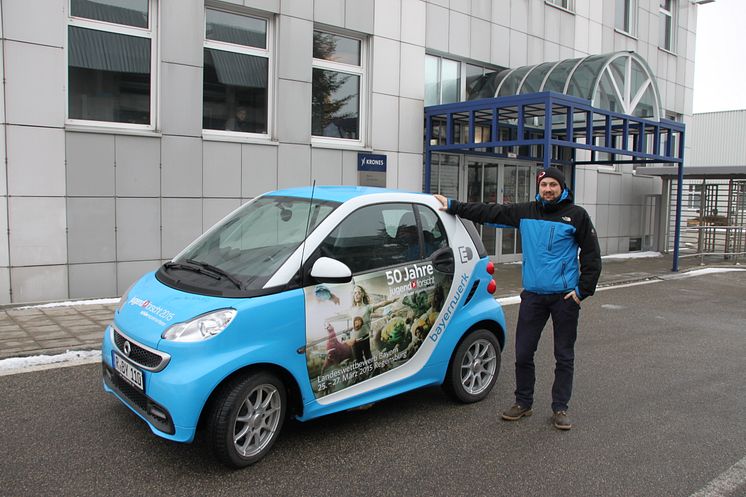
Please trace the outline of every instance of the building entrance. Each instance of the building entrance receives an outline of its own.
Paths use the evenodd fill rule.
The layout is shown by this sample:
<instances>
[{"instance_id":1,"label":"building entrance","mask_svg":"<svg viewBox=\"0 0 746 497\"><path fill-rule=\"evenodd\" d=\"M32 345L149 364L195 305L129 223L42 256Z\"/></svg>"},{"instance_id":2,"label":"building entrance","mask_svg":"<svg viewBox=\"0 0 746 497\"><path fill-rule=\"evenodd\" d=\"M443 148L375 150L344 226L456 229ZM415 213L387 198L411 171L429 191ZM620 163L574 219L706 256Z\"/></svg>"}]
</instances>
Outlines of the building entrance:
<instances>
[{"instance_id":1,"label":"building entrance","mask_svg":"<svg viewBox=\"0 0 746 497\"><path fill-rule=\"evenodd\" d=\"M492 203L517 203L531 201L536 193L534 178L541 166L531 162L449 154L433 154L431 181L429 191L434 192L463 201L476 201ZM513 228L497 228L493 226L483 226L477 225L487 252L497 262L511 262L520 261L522 252L521 241L518 230Z\"/></svg>"},{"instance_id":2,"label":"building entrance","mask_svg":"<svg viewBox=\"0 0 746 497\"><path fill-rule=\"evenodd\" d=\"M510 163L481 158L477 159L467 157L465 171L465 191L461 197L468 201L479 201L491 203L516 203L530 201L535 193L533 178L535 167L530 164ZM494 256L497 262L512 262L521 260L522 249L520 236L518 230L513 228L496 228L492 226L485 225L479 227L485 247L490 255Z\"/></svg>"}]
</instances>

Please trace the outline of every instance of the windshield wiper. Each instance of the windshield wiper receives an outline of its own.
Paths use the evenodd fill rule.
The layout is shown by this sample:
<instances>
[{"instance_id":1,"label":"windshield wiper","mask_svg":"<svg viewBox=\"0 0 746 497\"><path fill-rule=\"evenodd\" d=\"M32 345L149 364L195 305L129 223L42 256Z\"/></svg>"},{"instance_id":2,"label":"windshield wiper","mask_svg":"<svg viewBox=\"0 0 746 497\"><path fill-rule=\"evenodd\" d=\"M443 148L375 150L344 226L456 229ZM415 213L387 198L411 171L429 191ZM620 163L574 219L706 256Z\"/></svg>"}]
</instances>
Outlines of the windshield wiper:
<instances>
[{"instance_id":1,"label":"windshield wiper","mask_svg":"<svg viewBox=\"0 0 746 497\"><path fill-rule=\"evenodd\" d=\"M186 259L186 262L192 264L199 266L204 269L211 272L215 273L226 278L234 284L239 290L242 289L242 282L232 275L224 270L218 267L205 262L199 261L192 259Z\"/></svg>"},{"instance_id":2,"label":"windshield wiper","mask_svg":"<svg viewBox=\"0 0 746 497\"><path fill-rule=\"evenodd\" d=\"M178 269L196 272L218 280L222 279L223 276L229 280L240 289L242 289L242 285L237 279L220 269L205 263L201 263L193 260L187 260L188 264L172 262L167 262L162 266L168 269Z\"/></svg>"}]
</instances>

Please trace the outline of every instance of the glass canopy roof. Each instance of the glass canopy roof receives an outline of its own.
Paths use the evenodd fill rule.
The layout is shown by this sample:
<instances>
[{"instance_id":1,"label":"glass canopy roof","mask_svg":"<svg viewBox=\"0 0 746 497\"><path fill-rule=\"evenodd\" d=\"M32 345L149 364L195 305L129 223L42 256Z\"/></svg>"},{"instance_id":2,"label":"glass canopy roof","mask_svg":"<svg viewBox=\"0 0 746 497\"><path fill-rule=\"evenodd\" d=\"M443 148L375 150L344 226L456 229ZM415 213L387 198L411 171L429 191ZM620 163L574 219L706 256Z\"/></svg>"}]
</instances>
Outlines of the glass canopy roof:
<instances>
[{"instance_id":1,"label":"glass canopy roof","mask_svg":"<svg viewBox=\"0 0 746 497\"><path fill-rule=\"evenodd\" d=\"M489 74L484 77L495 80L481 86L486 89L497 88L494 93L487 94L483 91L473 96L473 99L490 98L550 91L578 97L591 101L593 107L638 117L658 120L661 116L660 94L653 73L645 60L635 52L623 51L555 62L547 62L532 66L524 66Z\"/></svg>"}]
</instances>

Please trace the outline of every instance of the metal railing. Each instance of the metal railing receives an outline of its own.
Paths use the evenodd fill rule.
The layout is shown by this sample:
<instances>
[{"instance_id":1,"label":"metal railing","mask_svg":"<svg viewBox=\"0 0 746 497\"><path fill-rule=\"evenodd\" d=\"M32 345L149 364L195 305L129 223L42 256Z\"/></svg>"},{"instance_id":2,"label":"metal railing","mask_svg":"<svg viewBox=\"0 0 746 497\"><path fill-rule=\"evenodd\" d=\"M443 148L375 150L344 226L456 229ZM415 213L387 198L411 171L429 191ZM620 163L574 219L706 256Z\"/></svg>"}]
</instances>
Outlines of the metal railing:
<instances>
[{"instance_id":1,"label":"metal railing","mask_svg":"<svg viewBox=\"0 0 746 497\"><path fill-rule=\"evenodd\" d=\"M682 229L682 232L692 233L696 233L697 245L694 253L681 253L679 257L700 257L703 263L705 256L723 256L724 259L733 259L733 263L738 263L739 258L746 256L746 226L728 226L707 225L703 226L692 226ZM690 251L694 247L689 247Z\"/></svg>"}]
</instances>

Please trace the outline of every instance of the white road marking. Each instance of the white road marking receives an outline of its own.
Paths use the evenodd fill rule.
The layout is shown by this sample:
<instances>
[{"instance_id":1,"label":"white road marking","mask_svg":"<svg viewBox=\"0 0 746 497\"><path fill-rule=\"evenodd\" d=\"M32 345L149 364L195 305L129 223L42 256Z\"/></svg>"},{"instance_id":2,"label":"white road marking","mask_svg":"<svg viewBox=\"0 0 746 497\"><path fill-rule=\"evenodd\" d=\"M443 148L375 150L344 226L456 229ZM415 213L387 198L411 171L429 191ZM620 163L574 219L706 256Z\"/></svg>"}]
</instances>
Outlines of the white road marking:
<instances>
[{"instance_id":1,"label":"white road marking","mask_svg":"<svg viewBox=\"0 0 746 497\"><path fill-rule=\"evenodd\" d=\"M740 493L739 490L746 491L746 456L713 480L700 490L689 497L735 497L738 495L745 495L745 493Z\"/></svg>"}]
</instances>

